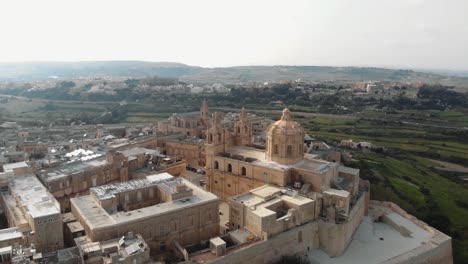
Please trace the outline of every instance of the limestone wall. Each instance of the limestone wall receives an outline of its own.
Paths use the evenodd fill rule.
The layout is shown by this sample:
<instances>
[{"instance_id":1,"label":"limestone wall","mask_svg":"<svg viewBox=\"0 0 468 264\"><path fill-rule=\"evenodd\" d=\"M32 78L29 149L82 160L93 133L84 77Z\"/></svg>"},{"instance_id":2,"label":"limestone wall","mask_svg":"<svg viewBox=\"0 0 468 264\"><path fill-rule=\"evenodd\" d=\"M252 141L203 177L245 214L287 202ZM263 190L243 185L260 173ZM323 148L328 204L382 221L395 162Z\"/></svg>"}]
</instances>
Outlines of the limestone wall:
<instances>
[{"instance_id":1,"label":"limestone wall","mask_svg":"<svg viewBox=\"0 0 468 264\"><path fill-rule=\"evenodd\" d=\"M275 236L269 239L255 243L244 248L241 248L236 251L230 252L226 255L207 263L225 264L223 263L270 263L281 259L281 255L292 255L296 254L303 255L309 250L317 249L319 245L318 240L318 231L319 227L317 222L312 222L282 233Z\"/></svg>"},{"instance_id":2,"label":"limestone wall","mask_svg":"<svg viewBox=\"0 0 468 264\"><path fill-rule=\"evenodd\" d=\"M222 199L226 199L233 196L250 191L265 184L272 184L280 186L285 186L289 171L282 171L277 169L260 166L251 163L223 157L217 156L212 159L210 158L207 159L208 172L207 173L208 180L207 185L208 190L215 194Z\"/></svg>"},{"instance_id":3,"label":"limestone wall","mask_svg":"<svg viewBox=\"0 0 468 264\"><path fill-rule=\"evenodd\" d=\"M332 257L339 256L345 251L351 240L354 232L357 228L361 222L364 217L365 213L365 197L366 196L362 195L351 210L348 217L348 221L342 224L338 224L322 221L324 220L319 220L319 224L320 246L322 250Z\"/></svg>"}]
</instances>

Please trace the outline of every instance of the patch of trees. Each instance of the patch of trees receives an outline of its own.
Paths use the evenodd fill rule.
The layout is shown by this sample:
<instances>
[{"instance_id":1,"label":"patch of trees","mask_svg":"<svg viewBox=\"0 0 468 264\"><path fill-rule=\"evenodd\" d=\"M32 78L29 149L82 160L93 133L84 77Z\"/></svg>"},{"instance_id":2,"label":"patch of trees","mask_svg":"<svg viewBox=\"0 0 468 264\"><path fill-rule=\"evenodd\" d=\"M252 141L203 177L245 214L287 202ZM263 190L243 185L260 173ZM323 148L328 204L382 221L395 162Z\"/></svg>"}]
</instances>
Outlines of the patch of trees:
<instances>
[{"instance_id":1,"label":"patch of trees","mask_svg":"<svg viewBox=\"0 0 468 264\"><path fill-rule=\"evenodd\" d=\"M125 83L130 87L134 85L135 88L138 83L145 84L151 86L167 86L174 85L178 83L178 79L176 78L166 78L155 76L151 77L150 77L143 79L140 81L133 79L126 80Z\"/></svg>"},{"instance_id":2,"label":"patch of trees","mask_svg":"<svg viewBox=\"0 0 468 264\"><path fill-rule=\"evenodd\" d=\"M468 95L451 90L450 89L454 87L452 87L437 85L425 85L420 88L417 94L417 98L420 99L422 105L427 106L439 106L444 108L449 106L454 107L468 107Z\"/></svg>"}]
</instances>

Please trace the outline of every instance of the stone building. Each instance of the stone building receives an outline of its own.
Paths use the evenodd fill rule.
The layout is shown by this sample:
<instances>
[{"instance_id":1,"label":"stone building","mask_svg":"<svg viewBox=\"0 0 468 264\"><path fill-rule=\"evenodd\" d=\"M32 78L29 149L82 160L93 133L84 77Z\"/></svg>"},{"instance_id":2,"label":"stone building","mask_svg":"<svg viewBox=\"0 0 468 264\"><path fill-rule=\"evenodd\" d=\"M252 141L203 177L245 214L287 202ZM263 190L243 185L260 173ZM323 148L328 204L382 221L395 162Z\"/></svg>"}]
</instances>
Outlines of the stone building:
<instances>
[{"instance_id":1,"label":"stone building","mask_svg":"<svg viewBox=\"0 0 468 264\"><path fill-rule=\"evenodd\" d=\"M48 253L63 248L64 245L61 221L60 206L56 199L54 198L34 175L30 174L16 175L11 179L7 190L1 192L1 196L2 204L9 226L15 228L8 230L10 238L14 233L21 235L22 241L17 240L11 244L17 243L27 245L33 243L39 252Z\"/></svg>"},{"instance_id":2,"label":"stone building","mask_svg":"<svg viewBox=\"0 0 468 264\"><path fill-rule=\"evenodd\" d=\"M209 121L209 111L208 106L206 100L203 100L202 105L199 112L190 113L184 114L175 114L166 121L158 122L158 131L162 133L169 133L180 132L188 136L203 137Z\"/></svg>"},{"instance_id":3,"label":"stone building","mask_svg":"<svg viewBox=\"0 0 468 264\"><path fill-rule=\"evenodd\" d=\"M150 263L150 251L148 246L140 234L135 234L132 232L129 233L121 237L105 241L95 242L90 241L88 237L85 236L74 239L79 251L79 255L82 256L83 263L88 264L132 264L136 263L141 264Z\"/></svg>"},{"instance_id":4,"label":"stone building","mask_svg":"<svg viewBox=\"0 0 468 264\"><path fill-rule=\"evenodd\" d=\"M59 202L63 212L68 212L70 209L69 201L71 197L88 193L89 188L113 182L128 180L128 158L122 153L113 151L109 151L104 158L99 158L83 161L82 160L65 164L61 167L38 171L38 177L46 187Z\"/></svg>"},{"instance_id":5,"label":"stone building","mask_svg":"<svg viewBox=\"0 0 468 264\"><path fill-rule=\"evenodd\" d=\"M87 237L93 242L104 241L120 237L130 231L140 234L149 246L152 254L162 253L175 248L174 244L187 245L194 244L218 235L219 231L218 198L210 193L182 178L175 178L166 173L148 176L146 178L92 188L89 195L71 198L72 212L85 231Z\"/></svg>"},{"instance_id":6,"label":"stone building","mask_svg":"<svg viewBox=\"0 0 468 264\"><path fill-rule=\"evenodd\" d=\"M186 162L180 158L176 159L162 154L157 150L138 147L132 147L132 148L120 150L111 150L106 153L106 157L101 157L97 153L95 158L75 161L69 163L65 163L58 167L42 170L37 173L39 178L48 189L60 203L62 212L70 212L70 198L80 195L84 195L88 194L90 188L116 182L123 182L127 181L131 178L140 178L150 174L166 172L172 173L177 176L185 174Z\"/></svg>"},{"instance_id":7,"label":"stone building","mask_svg":"<svg viewBox=\"0 0 468 264\"><path fill-rule=\"evenodd\" d=\"M186 160L187 164L193 167L203 167L205 164L205 140L194 137L182 137L178 139L170 139L166 141L164 149L167 155L174 157L183 157L184 160Z\"/></svg>"}]
</instances>

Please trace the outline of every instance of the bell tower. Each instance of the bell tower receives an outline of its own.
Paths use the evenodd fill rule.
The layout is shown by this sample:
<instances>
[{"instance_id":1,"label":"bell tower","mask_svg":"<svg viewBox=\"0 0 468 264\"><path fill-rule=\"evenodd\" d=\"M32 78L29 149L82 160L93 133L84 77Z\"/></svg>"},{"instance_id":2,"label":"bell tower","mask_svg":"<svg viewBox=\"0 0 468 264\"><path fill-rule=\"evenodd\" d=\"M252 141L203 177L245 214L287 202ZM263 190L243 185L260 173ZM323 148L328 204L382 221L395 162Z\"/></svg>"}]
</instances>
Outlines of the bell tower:
<instances>
[{"instance_id":1,"label":"bell tower","mask_svg":"<svg viewBox=\"0 0 468 264\"><path fill-rule=\"evenodd\" d=\"M221 117L219 113L215 112L213 116L213 118L211 126L207 131L206 138L206 147L205 147L207 158L209 157L207 156L221 154L225 152L225 131L221 124Z\"/></svg>"},{"instance_id":2,"label":"bell tower","mask_svg":"<svg viewBox=\"0 0 468 264\"><path fill-rule=\"evenodd\" d=\"M206 174L208 179L206 188L211 191L213 187L213 179L216 173L216 170L219 170L219 163L215 159L216 156L225 153L226 139L225 140L226 133L225 129L221 126L221 118L219 113L215 112L212 119L211 125L206 132L205 154L206 160Z\"/></svg>"},{"instance_id":3,"label":"bell tower","mask_svg":"<svg viewBox=\"0 0 468 264\"><path fill-rule=\"evenodd\" d=\"M208 124L209 114L209 110L208 105L206 99L203 99L203 101L200 110L200 118L202 122L203 125L207 126Z\"/></svg>"},{"instance_id":4,"label":"bell tower","mask_svg":"<svg viewBox=\"0 0 468 264\"><path fill-rule=\"evenodd\" d=\"M234 127L235 143L237 145L248 145L252 144L252 126L249 120L246 112L244 107L243 107L240 112L239 119L236 123Z\"/></svg>"}]
</instances>

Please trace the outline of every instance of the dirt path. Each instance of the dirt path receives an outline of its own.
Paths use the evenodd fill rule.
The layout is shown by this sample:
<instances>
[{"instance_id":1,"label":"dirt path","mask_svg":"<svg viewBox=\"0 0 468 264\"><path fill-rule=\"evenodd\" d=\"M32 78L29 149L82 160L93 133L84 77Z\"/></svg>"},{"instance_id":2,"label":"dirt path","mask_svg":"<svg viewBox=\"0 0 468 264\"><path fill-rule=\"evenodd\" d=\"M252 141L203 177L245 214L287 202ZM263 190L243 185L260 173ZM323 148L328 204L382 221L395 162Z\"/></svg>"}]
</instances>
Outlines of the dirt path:
<instances>
[{"instance_id":1,"label":"dirt path","mask_svg":"<svg viewBox=\"0 0 468 264\"><path fill-rule=\"evenodd\" d=\"M455 172L468 173L468 168L458 164L441 161L438 160L428 159L429 160L440 165L441 166L434 167L437 169L447 171Z\"/></svg>"}]
</instances>

